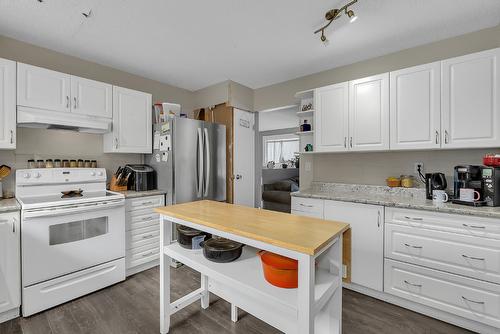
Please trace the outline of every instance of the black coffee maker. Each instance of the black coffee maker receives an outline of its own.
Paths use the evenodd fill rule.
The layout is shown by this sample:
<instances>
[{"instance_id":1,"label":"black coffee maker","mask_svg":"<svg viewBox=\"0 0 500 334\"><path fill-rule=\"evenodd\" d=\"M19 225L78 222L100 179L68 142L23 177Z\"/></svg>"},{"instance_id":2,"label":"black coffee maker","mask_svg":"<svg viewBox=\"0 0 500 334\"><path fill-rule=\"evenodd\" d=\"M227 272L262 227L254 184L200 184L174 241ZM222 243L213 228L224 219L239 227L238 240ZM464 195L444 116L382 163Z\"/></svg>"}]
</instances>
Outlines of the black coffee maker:
<instances>
[{"instance_id":1,"label":"black coffee maker","mask_svg":"<svg viewBox=\"0 0 500 334\"><path fill-rule=\"evenodd\" d=\"M461 166L455 166L454 171L454 198L459 200L460 196L460 189L465 188L469 188L473 189L478 192L479 192L480 196L479 201L484 201L483 188L483 184L482 171L485 166L475 165L463 165Z\"/></svg>"},{"instance_id":2,"label":"black coffee maker","mask_svg":"<svg viewBox=\"0 0 500 334\"><path fill-rule=\"evenodd\" d=\"M435 190L445 190L447 187L447 183L445 175L442 173L426 173L425 176L426 191L426 195L427 199L432 199L434 189Z\"/></svg>"}]
</instances>

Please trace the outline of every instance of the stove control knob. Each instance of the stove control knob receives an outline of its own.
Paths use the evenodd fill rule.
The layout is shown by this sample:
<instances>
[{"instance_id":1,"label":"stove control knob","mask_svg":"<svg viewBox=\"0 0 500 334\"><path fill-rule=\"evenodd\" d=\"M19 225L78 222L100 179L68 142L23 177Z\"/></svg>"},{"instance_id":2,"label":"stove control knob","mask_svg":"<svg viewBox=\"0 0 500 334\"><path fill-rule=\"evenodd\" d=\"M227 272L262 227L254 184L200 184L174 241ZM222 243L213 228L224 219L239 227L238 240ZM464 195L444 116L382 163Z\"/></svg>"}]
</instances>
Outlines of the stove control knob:
<instances>
[{"instance_id":1,"label":"stove control knob","mask_svg":"<svg viewBox=\"0 0 500 334\"><path fill-rule=\"evenodd\" d=\"M23 177L26 179L30 178L31 175L28 173L24 173Z\"/></svg>"},{"instance_id":2,"label":"stove control knob","mask_svg":"<svg viewBox=\"0 0 500 334\"><path fill-rule=\"evenodd\" d=\"M96 174L93 170L91 173L91 176L96 176Z\"/></svg>"},{"instance_id":3,"label":"stove control knob","mask_svg":"<svg viewBox=\"0 0 500 334\"><path fill-rule=\"evenodd\" d=\"M98 176L103 176L103 172L101 171L99 171L98 174Z\"/></svg>"},{"instance_id":4,"label":"stove control knob","mask_svg":"<svg viewBox=\"0 0 500 334\"><path fill-rule=\"evenodd\" d=\"M36 174L35 172L33 176L36 178L40 178L42 175L38 172L36 172Z\"/></svg>"}]
</instances>

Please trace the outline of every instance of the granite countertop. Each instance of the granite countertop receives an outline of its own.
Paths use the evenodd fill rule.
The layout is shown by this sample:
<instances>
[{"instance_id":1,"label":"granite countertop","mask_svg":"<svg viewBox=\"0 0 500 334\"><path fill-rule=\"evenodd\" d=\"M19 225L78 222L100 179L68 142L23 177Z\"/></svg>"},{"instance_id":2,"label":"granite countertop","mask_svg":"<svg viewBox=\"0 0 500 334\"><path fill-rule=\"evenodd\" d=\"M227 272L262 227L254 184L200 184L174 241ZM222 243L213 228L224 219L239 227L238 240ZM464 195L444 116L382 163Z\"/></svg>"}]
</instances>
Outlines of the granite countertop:
<instances>
[{"instance_id":1,"label":"granite countertop","mask_svg":"<svg viewBox=\"0 0 500 334\"><path fill-rule=\"evenodd\" d=\"M422 210L448 213L496 218L500 218L500 207L475 207L450 203L445 203L439 206L434 205L432 200L427 200L425 196L425 190L417 188L391 188L383 186L353 185L326 183L321 183L313 182L312 188L290 194L293 196L341 201L401 208Z\"/></svg>"},{"instance_id":2,"label":"granite countertop","mask_svg":"<svg viewBox=\"0 0 500 334\"><path fill-rule=\"evenodd\" d=\"M125 198L135 198L151 196L159 195L163 195L167 193L167 191L161 190L157 190L141 191L137 192L137 191L128 190L126 191L119 191L118 193L124 194Z\"/></svg>"},{"instance_id":3,"label":"granite countertop","mask_svg":"<svg viewBox=\"0 0 500 334\"><path fill-rule=\"evenodd\" d=\"M17 211L21 208L19 204L15 198L10 198L12 199L0 199L0 212Z\"/></svg>"}]
</instances>

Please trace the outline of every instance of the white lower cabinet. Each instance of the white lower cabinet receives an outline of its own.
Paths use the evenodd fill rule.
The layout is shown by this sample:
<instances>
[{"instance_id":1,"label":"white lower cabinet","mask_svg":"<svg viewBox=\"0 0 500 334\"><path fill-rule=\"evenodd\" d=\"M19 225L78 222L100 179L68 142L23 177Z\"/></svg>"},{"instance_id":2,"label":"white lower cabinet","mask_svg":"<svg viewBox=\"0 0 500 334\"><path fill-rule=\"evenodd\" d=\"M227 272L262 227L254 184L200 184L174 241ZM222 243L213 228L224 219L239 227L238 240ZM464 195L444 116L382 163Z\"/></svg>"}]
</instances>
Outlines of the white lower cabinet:
<instances>
[{"instance_id":1,"label":"white lower cabinet","mask_svg":"<svg viewBox=\"0 0 500 334\"><path fill-rule=\"evenodd\" d=\"M21 303L20 252L20 233L19 212L8 213L0 214L0 323L14 317L19 316L19 308Z\"/></svg>"},{"instance_id":2,"label":"white lower cabinet","mask_svg":"<svg viewBox=\"0 0 500 334\"><path fill-rule=\"evenodd\" d=\"M324 215L324 201L320 199L304 198L296 197L292 197L291 202L291 213L293 214L310 217L323 219Z\"/></svg>"},{"instance_id":3,"label":"white lower cabinet","mask_svg":"<svg viewBox=\"0 0 500 334\"><path fill-rule=\"evenodd\" d=\"M128 276L158 265L159 264L160 238L159 214L154 212L154 208L162 206L165 204L164 195L126 199L126 272Z\"/></svg>"},{"instance_id":4,"label":"white lower cabinet","mask_svg":"<svg viewBox=\"0 0 500 334\"><path fill-rule=\"evenodd\" d=\"M344 222L350 224L351 230L351 282L366 287L379 291L383 291L383 268L384 206L379 206L336 201L324 200L324 219Z\"/></svg>"}]
</instances>

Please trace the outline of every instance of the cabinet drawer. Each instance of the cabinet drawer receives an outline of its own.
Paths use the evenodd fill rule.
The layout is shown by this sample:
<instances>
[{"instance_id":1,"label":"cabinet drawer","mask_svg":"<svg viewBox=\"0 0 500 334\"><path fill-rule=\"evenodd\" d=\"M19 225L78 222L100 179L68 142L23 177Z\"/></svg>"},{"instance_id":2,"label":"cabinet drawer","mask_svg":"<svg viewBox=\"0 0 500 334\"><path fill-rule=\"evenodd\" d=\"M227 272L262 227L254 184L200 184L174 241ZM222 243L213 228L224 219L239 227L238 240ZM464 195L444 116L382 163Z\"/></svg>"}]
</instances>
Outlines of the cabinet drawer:
<instances>
[{"instance_id":1,"label":"cabinet drawer","mask_svg":"<svg viewBox=\"0 0 500 334\"><path fill-rule=\"evenodd\" d=\"M315 218L323 219L323 214L319 212L308 212L293 210L292 208L291 213L292 214L302 216L310 217Z\"/></svg>"},{"instance_id":2,"label":"cabinet drawer","mask_svg":"<svg viewBox=\"0 0 500 334\"><path fill-rule=\"evenodd\" d=\"M323 218L324 201L320 199L316 199L296 197L292 197L291 202L291 210L293 211L313 214L314 217Z\"/></svg>"},{"instance_id":3,"label":"cabinet drawer","mask_svg":"<svg viewBox=\"0 0 500 334\"><path fill-rule=\"evenodd\" d=\"M392 208L386 208L386 222L414 227L423 228L432 230L457 233L465 235L482 237L500 239L500 219L478 217L474 216L453 214L441 213L429 211Z\"/></svg>"},{"instance_id":4,"label":"cabinet drawer","mask_svg":"<svg viewBox=\"0 0 500 334\"><path fill-rule=\"evenodd\" d=\"M159 247L155 248L157 249L143 251L143 252L135 254L132 256L127 256L126 261L126 267L127 269L141 265L159 259Z\"/></svg>"},{"instance_id":5,"label":"cabinet drawer","mask_svg":"<svg viewBox=\"0 0 500 334\"><path fill-rule=\"evenodd\" d=\"M385 257L428 267L496 283L500 283L500 244L498 240L447 232L437 231L414 227L387 223L385 227Z\"/></svg>"},{"instance_id":6,"label":"cabinet drawer","mask_svg":"<svg viewBox=\"0 0 500 334\"><path fill-rule=\"evenodd\" d=\"M136 259L138 254L139 255L144 255L143 257L149 256L147 251L151 251L158 252L160 246L158 241L158 243L152 243L130 249L126 251L126 257L128 258L132 258Z\"/></svg>"},{"instance_id":7,"label":"cabinet drawer","mask_svg":"<svg viewBox=\"0 0 500 334\"><path fill-rule=\"evenodd\" d=\"M150 243L153 239L158 238L159 241L160 231L159 225L139 229L127 231L126 234L126 248L129 249L141 246L142 245Z\"/></svg>"},{"instance_id":8,"label":"cabinet drawer","mask_svg":"<svg viewBox=\"0 0 500 334\"><path fill-rule=\"evenodd\" d=\"M469 319L497 327L500 327L500 285L464 277L422 267L386 259L385 268L384 291L393 295L448 312Z\"/></svg>"},{"instance_id":9,"label":"cabinet drawer","mask_svg":"<svg viewBox=\"0 0 500 334\"><path fill-rule=\"evenodd\" d=\"M126 202L126 211L132 211L150 208L154 208L159 207L164 205L164 195L160 195L156 196L152 196L139 198L127 199Z\"/></svg>"},{"instance_id":10,"label":"cabinet drawer","mask_svg":"<svg viewBox=\"0 0 500 334\"><path fill-rule=\"evenodd\" d=\"M157 213L151 212L147 213L148 212L137 215L128 215L126 221L126 229L127 231L150 226L155 226L159 224L159 219L160 221L159 214Z\"/></svg>"}]
</instances>

